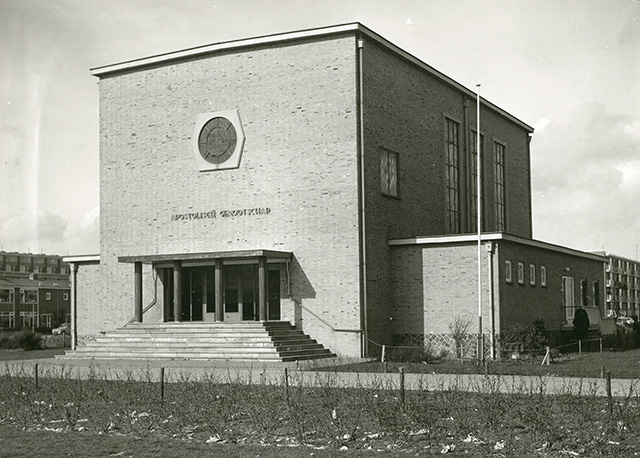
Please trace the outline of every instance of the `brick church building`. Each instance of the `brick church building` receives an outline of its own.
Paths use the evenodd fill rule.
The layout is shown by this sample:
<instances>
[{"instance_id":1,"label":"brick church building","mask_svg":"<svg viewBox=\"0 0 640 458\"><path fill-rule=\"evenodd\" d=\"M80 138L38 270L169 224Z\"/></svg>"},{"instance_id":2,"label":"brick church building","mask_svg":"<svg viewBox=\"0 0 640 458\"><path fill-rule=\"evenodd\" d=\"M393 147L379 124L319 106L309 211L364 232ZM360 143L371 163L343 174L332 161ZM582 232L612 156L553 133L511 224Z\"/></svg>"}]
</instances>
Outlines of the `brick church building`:
<instances>
[{"instance_id":1,"label":"brick church building","mask_svg":"<svg viewBox=\"0 0 640 458\"><path fill-rule=\"evenodd\" d=\"M476 94L357 22L328 27L214 44L92 69L100 87L100 255L65 258L72 264L74 346L78 352L105 333L149 327L213 333L252 324L285 323L336 354L359 357L377 355L380 345L401 341L446 341L454 319L478 320L476 142ZM603 257L532 239L530 144L533 128L485 99L481 100L482 291L483 335L491 341L509 326L529 326L535 317L543 318L549 331L569 329L576 307L586 306L595 317L603 303Z\"/></svg>"}]
</instances>

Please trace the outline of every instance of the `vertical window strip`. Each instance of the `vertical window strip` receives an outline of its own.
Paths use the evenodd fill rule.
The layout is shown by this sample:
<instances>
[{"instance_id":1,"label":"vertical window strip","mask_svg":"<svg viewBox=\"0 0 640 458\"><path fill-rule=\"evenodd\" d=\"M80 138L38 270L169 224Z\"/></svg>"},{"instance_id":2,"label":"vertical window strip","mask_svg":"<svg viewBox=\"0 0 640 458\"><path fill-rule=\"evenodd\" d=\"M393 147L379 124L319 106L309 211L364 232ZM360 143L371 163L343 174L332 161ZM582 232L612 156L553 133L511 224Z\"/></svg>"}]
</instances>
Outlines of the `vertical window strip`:
<instances>
[{"instance_id":1,"label":"vertical window strip","mask_svg":"<svg viewBox=\"0 0 640 458\"><path fill-rule=\"evenodd\" d=\"M446 152L447 154L446 174L447 182L447 231L450 233L460 233L459 189L459 125L454 120L446 119L447 127Z\"/></svg>"},{"instance_id":2,"label":"vertical window strip","mask_svg":"<svg viewBox=\"0 0 640 458\"><path fill-rule=\"evenodd\" d=\"M384 194L389 194L389 170L388 155L386 151L382 149L380 156L380 163L381 185L381 192Z\"/></svg>"},{"instance_id":3,"label":"vertical window strip","mask_svg":"<svg viewBox=\"0 0 640 458\"><path fill-rule=\"evenodd\" d=\"M478 155L477 148L477 134L475 131L471 131L471 162L470 166L471 176L470 184L471 194L471 232L477 232L477 220L478 216L477 209L477 201L478 197L477 186L477 177L478 173L477 168ZM481 160L484 153L483 142L484 138L481 134L480 139L480 146ZM484 225L484 215L481 215L481 229ZM484 176L481 176L481 191L482 189L482 185L484 181ZM484 206L481 201L482 208Z\"/></svg>"},{"instance_id":4,"label":"vertical window strip","mask_svg":"<svg viewBox=\"0 0 640 458\"><path fill-rule=\"evenodd\" d=\"M495 197L496 219L496 230L501 232L506 230L505 221L505 172L504 167L505 153L505 149L504 145L495 142Z\"/></svg>"},{"instance_id":5,"label":"vertical window strip","mask_svg":"<svg viewBox=\"0 0 640 458\"><path fill-rule=\"evenodd\" d=\"M389 181L388 190L390 195L398 197L397 182L397 154L389 152L388 157L389 167L388 165L389 175Z\"/></svg>"}]
</instances>

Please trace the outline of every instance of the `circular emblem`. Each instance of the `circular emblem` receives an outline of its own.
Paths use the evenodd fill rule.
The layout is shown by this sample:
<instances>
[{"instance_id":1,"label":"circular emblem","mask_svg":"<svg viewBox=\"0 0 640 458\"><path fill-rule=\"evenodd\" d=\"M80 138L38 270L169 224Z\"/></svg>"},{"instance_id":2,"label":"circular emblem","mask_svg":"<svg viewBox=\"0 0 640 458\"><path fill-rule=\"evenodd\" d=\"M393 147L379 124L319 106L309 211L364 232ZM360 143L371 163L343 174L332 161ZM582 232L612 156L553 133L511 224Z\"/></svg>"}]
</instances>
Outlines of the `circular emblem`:
<instances>
[{"instance_id":1,"label":"circular emblem","mask_svg":"<svg viewBox=\"0 0 640 458\"><path fill-rule=\"evenodd\" d=\"M200 132L198 139L198 146L200 154L205 161L215 164L220 164L224 162L232 156L236 148L237 140L237 135L236 130L232 123L227 119L223 117L214 117L205 123Z\"/></svg>"}]
</instances>

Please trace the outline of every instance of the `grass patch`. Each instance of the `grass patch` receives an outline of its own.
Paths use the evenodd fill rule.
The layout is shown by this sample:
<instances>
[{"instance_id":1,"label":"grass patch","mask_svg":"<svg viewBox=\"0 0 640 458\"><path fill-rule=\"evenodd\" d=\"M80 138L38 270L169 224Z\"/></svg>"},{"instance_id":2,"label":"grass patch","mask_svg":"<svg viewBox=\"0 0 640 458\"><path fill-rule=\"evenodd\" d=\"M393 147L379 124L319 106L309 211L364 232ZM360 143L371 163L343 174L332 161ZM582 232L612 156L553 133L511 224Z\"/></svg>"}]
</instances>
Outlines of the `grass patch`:
<instances>
[{"instance_id":1,"label":"grass patch","mask_svg":"<svg viewBox=\"0 0 640 458\"><path fill-rule=\"evenodd\" d=\"M325 365L309 366L310 369L325 371L376 373L393 372L397 373L400 367L404 367L406 373L466 374L525 375L537 376L542 375L554 375L564 377L574 377L597 378L601 377L602 367L611 372L613 378L621 378L634 379L640 377L640 349L621 352L585 353L580 354L575 353L556 356L549 365L541 365L543 356L487 361L486 367L478 365L476 361L468 360L462 362L458 360L444 359L420 363L406 362L389 362L385 364L377 361L360 363L350 362L336 364L331 366Z\"/></svg>"}]
</instances>

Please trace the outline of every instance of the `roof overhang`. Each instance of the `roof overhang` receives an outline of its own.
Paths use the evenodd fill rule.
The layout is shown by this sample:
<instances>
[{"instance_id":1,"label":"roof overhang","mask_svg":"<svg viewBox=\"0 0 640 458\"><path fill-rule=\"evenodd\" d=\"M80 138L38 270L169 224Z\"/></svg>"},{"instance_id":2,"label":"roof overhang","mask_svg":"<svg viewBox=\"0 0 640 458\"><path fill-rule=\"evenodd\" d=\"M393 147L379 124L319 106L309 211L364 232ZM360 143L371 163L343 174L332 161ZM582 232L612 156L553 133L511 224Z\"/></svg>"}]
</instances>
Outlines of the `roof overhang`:
<instances>
[{"instance_id":1,"label":"roof overhang","mask_svg":"<svg viewBox=\"0 0 640 458\"><path fill-rule=\"evenodd\" d=\"M89 69L93 76L103 77L116 72L135 70L146 66L164 64L183 59L199 57L208 54L251 47L268 45L305 39L323 38L348 33L357 34L362 37L369 38L439 79L445 83L460 91L468 97L474 99L478 97L476 93L395 45L370 29L358 22L344 24L262 36L229 41L195 47L181 50ZM482 105L507 118L530 133L534 131L532 127L490 102L481 98Z\"/></svg>"},{"instance_id":2,"label":"roof overhang","mask_svg":"<svg viewBox=\"0 0 640 458\"><path fill-rule=\"evenodd\" d=\"M124 263L131 263L140 262L146 264L162 263L176 261L203 261L219 259L232 259L236 260L247 259L256 259L261 257L265 257L270 260L278 260L285 261L290 260L292 256L292 252L258 249L253 250L241 250L213 252L189 253L163 254L122 256L118 257L118 261Z\"/></svg>"},{"instance_id":3,"label":"roof overhang","mask_svg":"<svg viewBox=\"0 0 640 458\"><path fill-rule=\"evenodd\" d=\"M100 263L100 255L77 255L75 256L66 256L62 258L63 262L71 264L90 263Z\"/></svg>"},{"instance_id":4,"label":"roof overhang","mask_svg":"<svg viewBox=\"0 0 640 458\"><path fill-rule=\"evenodd\" d=\"M608 262L607 258L603 256L549 243L498 232L494 233L485 233L481 234L481 241L485 242L492 241L505 241L538 248L553 251L603 262ZM442 244L465 244L477 243L478 239L477 234L466 234L462 235L431 236L402 239L393 239L388 241L389 246L431 245Z\"/></svg>"}]
</instances>

